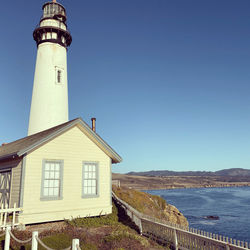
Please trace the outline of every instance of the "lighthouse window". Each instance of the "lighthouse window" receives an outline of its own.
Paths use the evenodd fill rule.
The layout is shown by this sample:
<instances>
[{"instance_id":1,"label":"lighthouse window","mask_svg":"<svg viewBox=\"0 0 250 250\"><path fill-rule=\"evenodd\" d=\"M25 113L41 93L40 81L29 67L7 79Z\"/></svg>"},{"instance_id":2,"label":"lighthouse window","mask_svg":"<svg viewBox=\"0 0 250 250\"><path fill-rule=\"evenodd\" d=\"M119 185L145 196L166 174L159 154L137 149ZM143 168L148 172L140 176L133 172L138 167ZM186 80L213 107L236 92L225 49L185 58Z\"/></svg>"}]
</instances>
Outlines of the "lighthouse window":
<instances>
[{"instance_id":1,"label":"lighthouse window","mask_svg":"<svg viewBox=\"0 0 250 250\"><path fill-rule=\"evenodd\" d=\"M56 39L57 37L57 33L53 32L51 33L52 39Z\"/></svg>"},{"instance_id":2,"label":"lighthouse window","mask_svg":"<svg viewBox=\"0 0 250 250\"><path fill-rule=\"evenodd\" d=\"M55 84L57 84L62 85L64 82L64 69L60 67L56 66L55 69Z\"/></svg>"},{"instance_id":3,"label":"lighthouse window","mask_svg":"<svg viewBox=\"0 0 250 250\"><path fill-rule=\"evenodd\" d=\"M57 82L60 83L61 83L62 78L61 80L62 77L62 73L61 70L58 70L57 73Z\"/></svg>"}]
</instances>

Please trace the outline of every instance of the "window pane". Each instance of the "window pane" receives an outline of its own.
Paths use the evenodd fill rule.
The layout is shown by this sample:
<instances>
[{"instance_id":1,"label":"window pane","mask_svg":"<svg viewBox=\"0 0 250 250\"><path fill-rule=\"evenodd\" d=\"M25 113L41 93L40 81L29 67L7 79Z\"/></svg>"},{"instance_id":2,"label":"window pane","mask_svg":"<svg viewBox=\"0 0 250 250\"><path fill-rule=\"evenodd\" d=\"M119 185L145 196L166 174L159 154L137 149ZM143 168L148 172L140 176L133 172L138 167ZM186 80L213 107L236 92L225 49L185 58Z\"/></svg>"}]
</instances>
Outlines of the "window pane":
<instances>
[{"instance_id":1,"label":"window pane","mask_svg":"<svg viewBox=\"0 0 250 250\"><path fill-rule=\"evenodd\" d=\"M92 187L92 194L96 194L96 188L94 187Z\"/></svg>"},{"instance_id":2,"label":"window pane","mask_svg":"<svg viewBox=\"0 0 250 250\"><path fill-rule=\"evenodd\" d=\"M56 163L55 166L55 170L58 171L59 171L59 163Z\"/></svg>"},{"instance_id":3,"label":"window pane","mask_svg":"<svg viewBox=\"0 0 250 250\"><path fill-rule=\"evenodd\" d=\"M49 182L50 181L46 180L44 182L44 187L48 187L49 186Z\"/></svg>"},{"instance_id":4,"label":"window pane","mask_svg":"<svg viewBox=\"0 0 250 250\"><path fill-rule=\"evenodd\" d=\"M96 171L96 166L94 164L92 167L92 171Z\"/></svg>"},{"instance_id":5,"label":"window pane","mask_svg":"<svg viewBox=\"0 0 250 250\"><path fill-rule=\"evenodd\" d=\"M53 180L49 180L49 186L50 188L54 187L54 181Z\"/></svg>"},{"instance_id":6,"label":"window pane","mask_svg":"<svg viewBox=\"0 0 250 250\"><path fill-rule=\"evenodd\" d=\"M48 196L48 188L44 188L43 194L45 195L43 196Z\"/></svg>"},{"instance_id":7,"label":"window pane","mask_svg":"<svg viewBox=\"0 0 250 250\"><path fill-rule=\"evenodd\" d=\"M55 180L54 183L54 187L59 188L59 180Z\"/></svg>"},{"instance_id":8,"label":"window pane","mask_svg":"<svg viewBox=\"0 0 250 250\"><path fill-rule=\"evenodd\" d=\"M96 180L92 180L91 186L94 187L96 186Z\"/></svg>"},{"instance_id":9,"label":"window pane","mask_svg":"<svg viewBox=\"0 0 250 250\"><path fill-rule=\"evenodd\" d=\"M49 179L49 172L47 170L45 173L45 179Z\"/></svg>"},{"instance_id":10,"label":"window pane","mask_svg":"<svg viewBox=\"0 0 250 250\"><path fill-rule=\"evenodd\" d=\"M54 196L59 196L59 188L54 188Z\"/></svg>"},{"instance_id":11,"label":"window pane","mask_svg":"<svg viewBox=\"0 0 250 250\"><path fill-rule=\"evenodd\" d=\"M47 169L47 172L50 168L50 167L49 163L46 163L45 166L45 172Z\"/></svg>"},{"instance_id":12,"label":"window pane","mask_svg":"<svg viewBox=\"0 0 250 250\"><path fill-rule=\"evenodd\" d=\"M59 179L59 172L55 172L55 179Z\"/></svg>"},{"instance_id":13,"label":"window pane","mask_svg":"<svg viewBox=\"0 0 250 250\"><path fill-rule=\"evenodd\" d=\"M52 162L50 165L50 170L54 171L54 164Z\"/></svg>"},{"instance_id":14,"label":"window pane","mask_svg":"<svg viewBox=\"0 0 250 250\"><path fill-rule=\"evenodd\" d=\"M51 171L50 174L50 179L54 179L55 175L55 173Z\"/></svg>"},{"instance_id":15,"label":"window pane","mask_svg":"<svg viewBox=\"0 0 250 250\"><path fill-rule=\"evenodd\" d=\"M96 173L94 171L92 177L94 180L96 177Z\"/></svg>"},{"instance_id":16,"label":"window pane","mask_svg":"<svg viewBox=\"0 0 250 250\"><path fill-rule=\"evenodd\" d=\"M89 169L89 165L86 165L85 171L87 171L88 173Z\"/></svg>"}]
</instances>

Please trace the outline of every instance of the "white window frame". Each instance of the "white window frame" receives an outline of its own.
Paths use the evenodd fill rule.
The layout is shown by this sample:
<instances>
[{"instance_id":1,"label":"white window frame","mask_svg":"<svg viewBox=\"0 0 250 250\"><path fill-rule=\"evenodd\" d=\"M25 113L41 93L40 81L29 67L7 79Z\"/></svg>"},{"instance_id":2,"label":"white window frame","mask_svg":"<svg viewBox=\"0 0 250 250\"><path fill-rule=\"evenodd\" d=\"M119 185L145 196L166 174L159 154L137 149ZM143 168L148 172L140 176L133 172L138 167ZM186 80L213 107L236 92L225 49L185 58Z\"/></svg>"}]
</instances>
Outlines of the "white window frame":
<instances>
[{"instance_id":1,"label":"white window frame","mask_svg":"<svg viewBox=\"0 0 250 250\"><path fill-rule=\"evenodd\" d=\"M82 169L82 198L92 198L99 197L99 163L97 162L83 162ZM91 191L86 193L86 188L92 189L90 188L95 188L95 192ZM95 171L86 169L89 168L86 166L95 166ZM95 181L95 186L93 186L93 181ZM96 173L93 175L94 171Z\"/></svg>"},{"instance_id":2,"label":"white window frame","mask_svg":"<svg viewBox=\"0 0 250 250\"><path fill-rule=\"evenodd\" d=\"M42 173L41 192L41 196L40 200L59 200L63 198L63 162L64 164L63 160L43 160L42 169ZM44 193L45 189L47 185L46 180L47 182L52 181L56 181L59 180L59 186L58 184L59 191L58 195L48 195ZM50 178L46 177L46 176L45 172L49 172L46 169L46 165L49 164L56 164L54 163L59 164L59 177ZM55 188L55 186L51 186L53 187L48 187L48 189L51 188Z\"/></svg>"}]
</instances>

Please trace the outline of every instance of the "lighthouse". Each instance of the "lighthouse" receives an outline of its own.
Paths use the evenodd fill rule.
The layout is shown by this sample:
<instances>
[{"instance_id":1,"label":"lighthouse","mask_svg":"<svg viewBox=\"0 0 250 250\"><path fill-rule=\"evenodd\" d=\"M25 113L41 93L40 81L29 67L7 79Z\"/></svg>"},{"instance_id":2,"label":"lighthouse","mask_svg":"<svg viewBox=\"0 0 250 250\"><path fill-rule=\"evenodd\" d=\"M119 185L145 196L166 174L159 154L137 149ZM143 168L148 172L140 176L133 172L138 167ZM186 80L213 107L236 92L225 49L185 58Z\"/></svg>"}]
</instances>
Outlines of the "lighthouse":
<instances>
[{"instance_id":1,"label":"lighthouse","mask_svg":"<svg viewBox=\"0 0 250 250\"><path fill-rule=\"evenodd\" d=\"M38 26L33 33L33 37L37 45L37 54L34 79L31 105L29 121L28 136L47 129L68 121L68 94L67 71L67 47L72 43L72 38L67 28L67 17L65 8L55 0L45 3L42 8L43 13Z\"/></svg>"}]
</instances>

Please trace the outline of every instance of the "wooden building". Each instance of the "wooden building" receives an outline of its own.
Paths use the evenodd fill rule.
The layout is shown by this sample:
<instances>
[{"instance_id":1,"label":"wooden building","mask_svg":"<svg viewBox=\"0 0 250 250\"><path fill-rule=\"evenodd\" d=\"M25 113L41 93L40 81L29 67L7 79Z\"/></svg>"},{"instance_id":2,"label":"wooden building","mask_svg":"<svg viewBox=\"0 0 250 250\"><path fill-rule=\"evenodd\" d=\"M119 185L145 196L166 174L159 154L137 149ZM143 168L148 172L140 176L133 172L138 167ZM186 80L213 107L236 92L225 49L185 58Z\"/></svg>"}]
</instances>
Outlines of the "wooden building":
<instances>
[{"instance_id":1,"label":"wooden building","mask_svg":"<svg viewBox=\"0 0 250 250\"><path fill-rule=\"evenodd\" d=\"M111 213L112 209L111 185L112 179L111 167L112 163L119 163L122 159L103 139L84 122L80 117L57 126L10 143L5 144L0 147L0 202L8 203L11 208L15 202L23 210L19 216L19 222L25 224L62 220L66 218L92 216Z\"/></svg>"}]
</instances>

